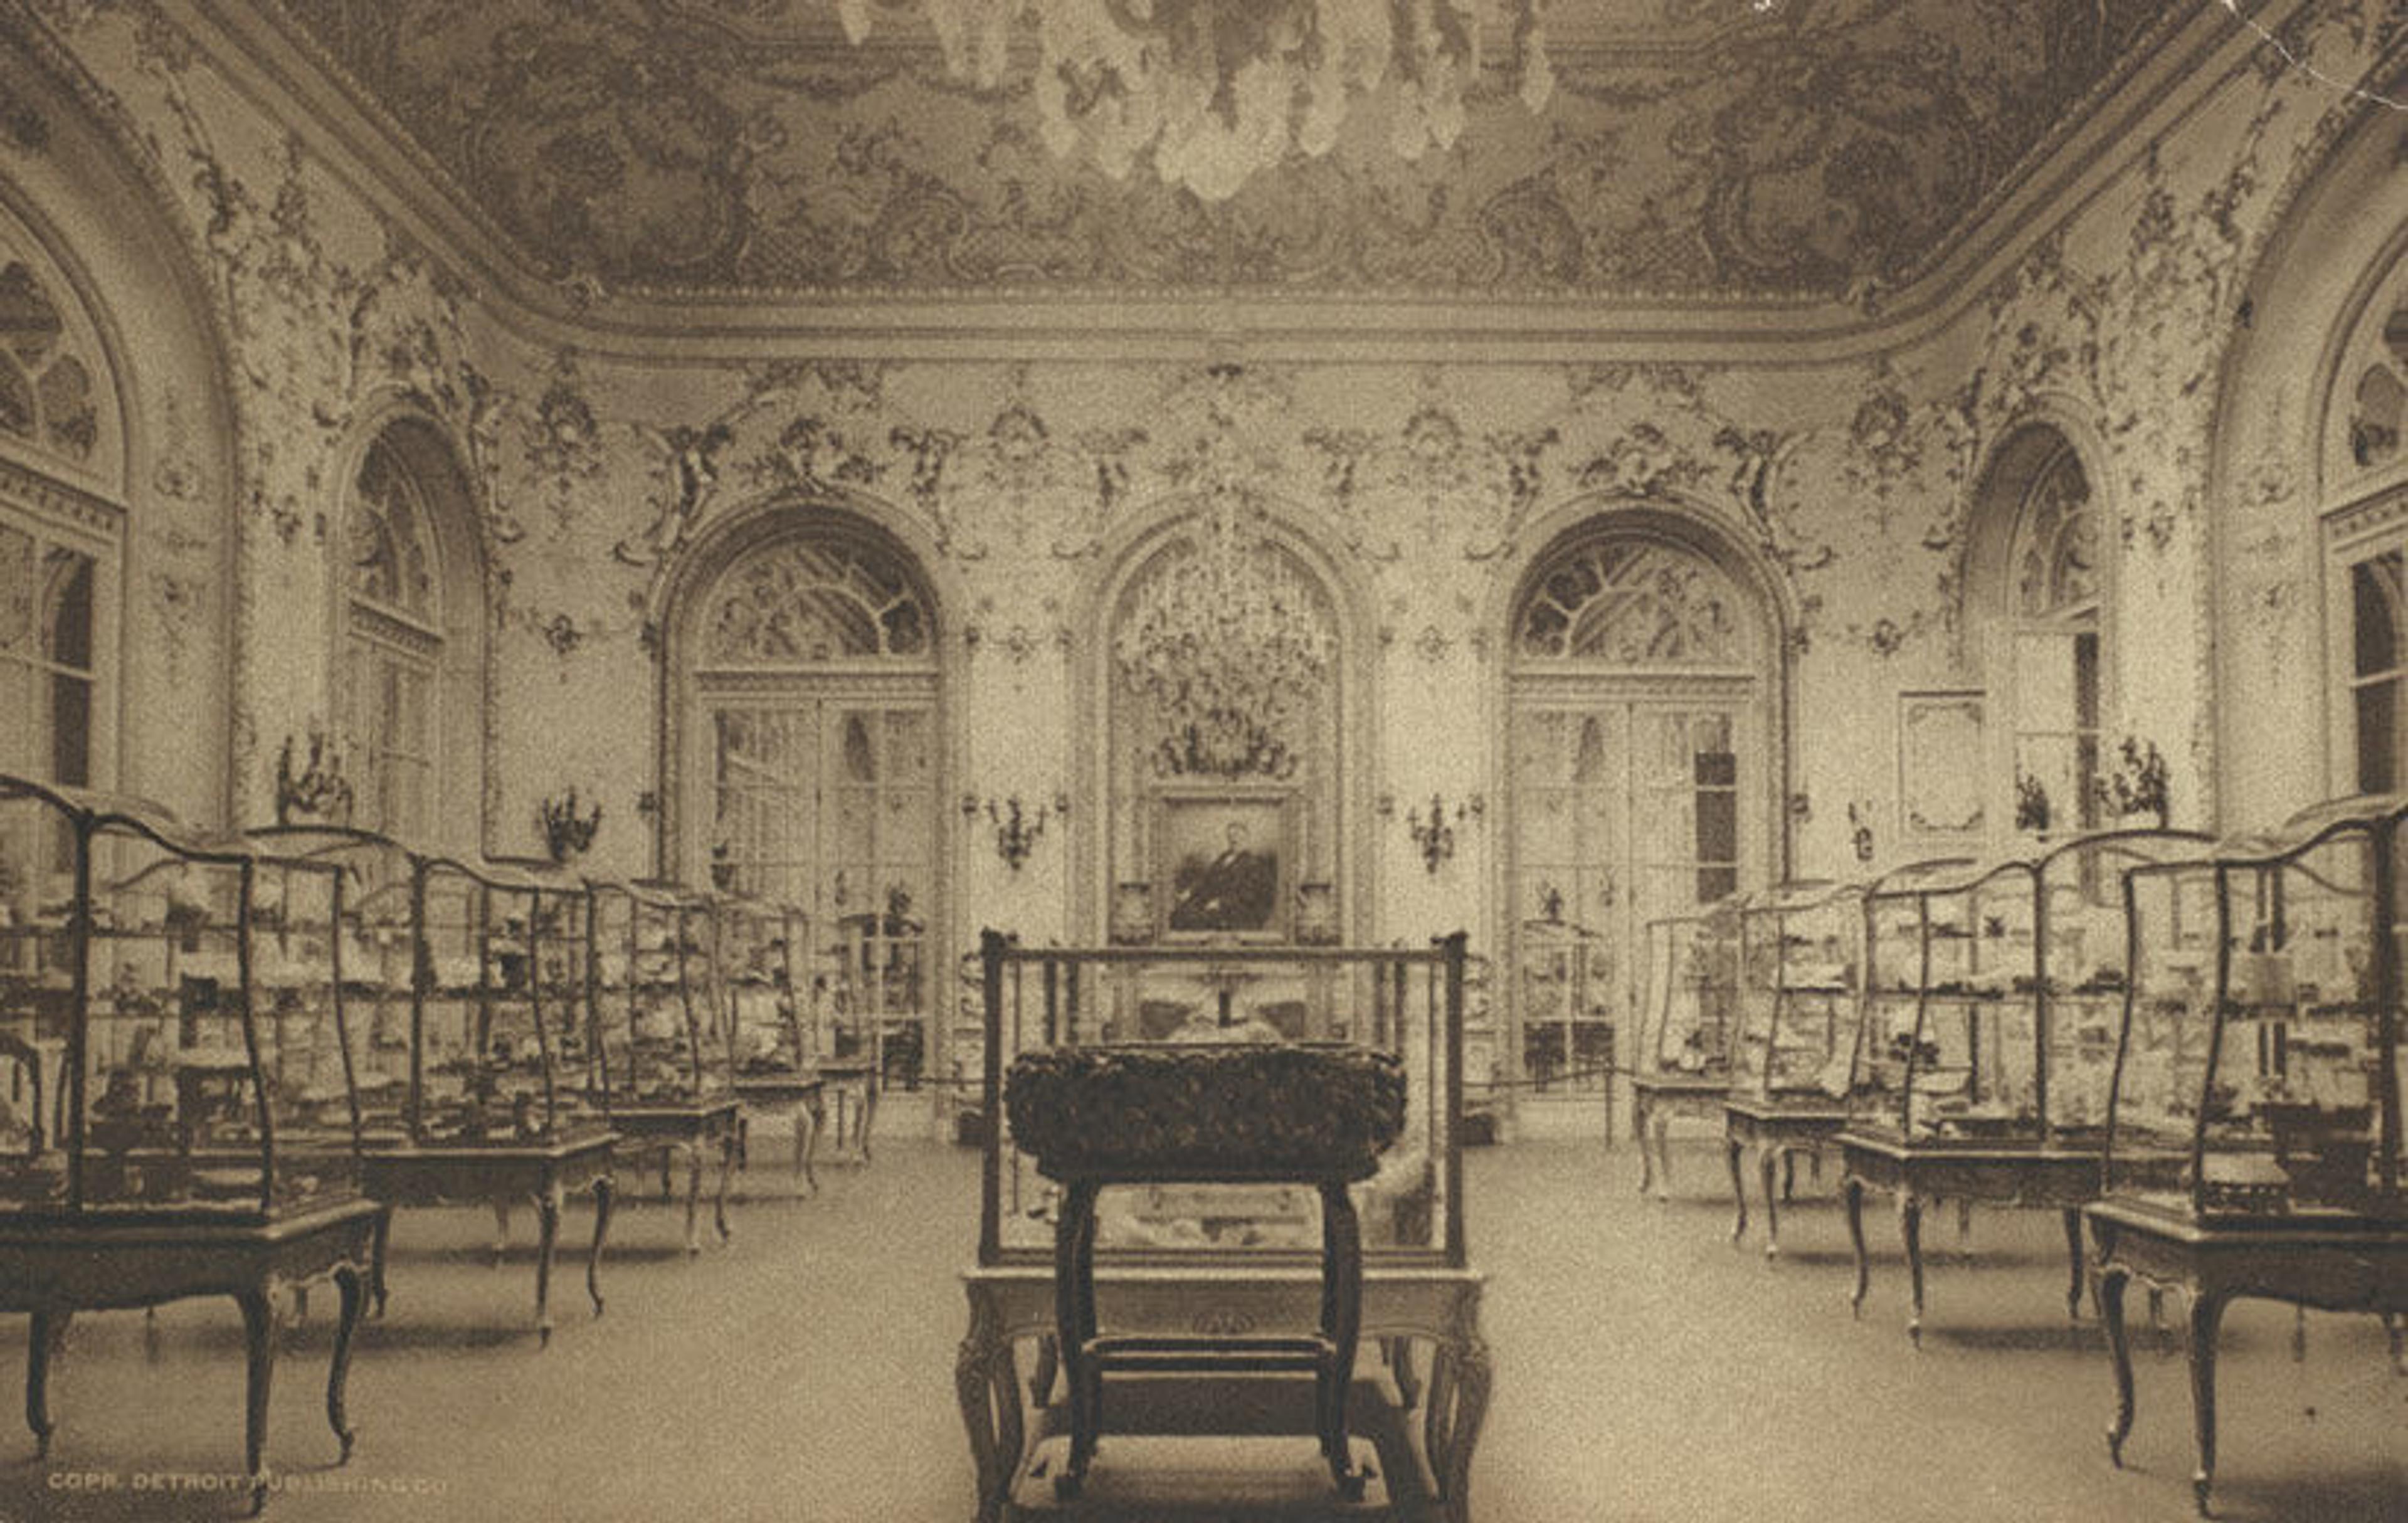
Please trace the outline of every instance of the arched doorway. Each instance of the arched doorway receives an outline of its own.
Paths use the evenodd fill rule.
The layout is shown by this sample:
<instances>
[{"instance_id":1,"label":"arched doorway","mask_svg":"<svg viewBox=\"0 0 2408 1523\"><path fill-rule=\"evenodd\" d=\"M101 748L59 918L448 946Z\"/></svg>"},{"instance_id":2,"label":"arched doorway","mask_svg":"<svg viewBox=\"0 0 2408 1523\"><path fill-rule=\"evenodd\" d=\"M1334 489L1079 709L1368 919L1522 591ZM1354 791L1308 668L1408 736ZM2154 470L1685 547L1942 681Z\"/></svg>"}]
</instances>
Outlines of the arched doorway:
<instances>
[{"instance_id":1,"label":"arched doorway","mask_svg":"<svg viewBox=\"0 0 2408 1523\"><path fill-rule=\"evenodd\" d=\"M713 574L697 580L677 611L675 757L681 779L666 861L684 881L799 910L808 915L810 991L837 1057L878 1060L890 1085L909 1089L943 1066L944 1022L930 1018L951 991L940 944L939 667L936 604L916 561L888 535L853 515L814 510L765 514Z\"/></svg>"},{"instance_id":2,"label":"arched doorway","mask_svg":"<svg viewBox=\"0 0 2408 1523\"><path fill-rule=\"evenodd\" d=\"M1775 646L1768 610L1704 531L1668 515L1632 511L1601 516L1566 534L1536 560L1512 609L1507 764L1510 818L1507 956L1512 1076L1529 1099L1601 1097L1610 1084L1616 1033L1632 1033L1647 922L1712 902L1770 875L1780 750L1771 667Z\"/></svg>"}]
</instances>

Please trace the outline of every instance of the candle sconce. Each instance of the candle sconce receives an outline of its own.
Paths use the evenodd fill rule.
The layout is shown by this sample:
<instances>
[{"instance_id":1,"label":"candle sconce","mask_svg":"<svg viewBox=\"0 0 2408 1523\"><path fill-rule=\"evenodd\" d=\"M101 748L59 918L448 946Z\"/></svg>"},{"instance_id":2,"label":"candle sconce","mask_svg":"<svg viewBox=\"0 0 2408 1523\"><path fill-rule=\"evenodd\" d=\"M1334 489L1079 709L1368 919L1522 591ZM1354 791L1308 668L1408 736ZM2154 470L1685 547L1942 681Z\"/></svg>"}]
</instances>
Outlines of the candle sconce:
<instances>
[{"instance_id":1,"label":"candle sconce","mask_svg":"<svg viewBox=\"0 0 2408 1523\"><path fill-rule=\"evenodd\" d=\"M577 791L573 785L565 796L548 797L539 804L541 828L551 861L565 865L590 848L597 831L603 806L596 800L589 810L581 810Z\"/></svg>"},{"instance_id":2,"label":"candle sconce","mask_svg":"<svg viewBox=\"0 0 2408 1523\"><path fill-rule=\"evenodd\" d=\"M1418 805L1406 812L1408 831L1423 857L1427 871L1434 875L1441 865L1455 854L1455 827L1484 814L1484 798L1475 793L1448 810L1440 795L1433 793L1426 813ZM1383 819L1395 815L1394 796L1382 796L1376 811Z\"/></svg>"},{"instance_id":3,"label":"candle sconce","mask_svg":"<svg viewBox=\"0 0 2408 1523\"><path fill-rule=\"evenodd\" d=\"M1070 808L1067 795L1056 792L1050 806L1042 802L1029 809L1016 794L1005 799L981 798L973 793L964 794L961 806L965 820L974 820L982 812L994 828L997 854L1014 872L1020 869L1042 836L1049 818L1067 817Z\"/></svg>"},{"instance_id":4,"label":"candle sconce","mask_svg":"<svg viewBox=\"0 0 2408 1523\"><path fill-rule=\"evenodd\" d=\"M313 725L308 734L306 762L295 770L296 736L286 735L276 762L274 813L278 826L291 825L296 815L331 820L347 817L353 800L352 787L343 774L340 749L335 740Z\"/></svg>"},{"instance_id":5,"label":"candle sconce","mask_svg":"<svg viewBox=\"0 0 2408 1523\"><path fill-rule=\"evenodd\" d=\"M1875 855L1874 806L1870 800L1850 800L1847 814L1851 831L1852 850L1859 864L1870 863Z\"/></svg>"}]
</instances>

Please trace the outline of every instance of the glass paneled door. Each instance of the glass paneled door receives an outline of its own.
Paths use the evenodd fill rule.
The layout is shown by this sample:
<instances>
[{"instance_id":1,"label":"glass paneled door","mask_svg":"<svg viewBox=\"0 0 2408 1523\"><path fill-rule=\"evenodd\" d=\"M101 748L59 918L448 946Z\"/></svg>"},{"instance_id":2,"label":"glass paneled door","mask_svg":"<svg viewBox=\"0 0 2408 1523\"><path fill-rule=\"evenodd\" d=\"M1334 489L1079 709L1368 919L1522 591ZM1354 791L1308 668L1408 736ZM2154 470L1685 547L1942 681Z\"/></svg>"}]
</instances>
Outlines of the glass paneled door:
<instances>
[{"instance_id":1,"label":"glass paneled door","mask_svg":"<svg viewBox=\"0 0 2408 1523\"><path fill-rule=\"evenodd\" d=\"M875 1062L889 1085L917 1088L929 1060L929 946L936 875L935 711L933 694L875 697L780 695L772 698L704 695L710 883L721 889L808 911L813 942L806 962L808 1019L830 1044L819 1058Z\"/></svg>"},{"instance_id":2,"label":"glass paneled door","mask_svg":"<svg viewBox=\"0 0 2408 1523\"><path fill-rule=\"evenodd\" d=\"M1518 706L1512 731L1515 1016L1522 1078L1527 1094L1599 1094L1615 1068L1615 1032L1636 1032L1635 1002L1643 976L1643 927L1651 920L1686 912L1733 892L1740 883L1746 837L1742 817L1763 784L1746 743L1752 699L1743 690L1694 697L1525 698Z\"/></svg>"}]
</instances>

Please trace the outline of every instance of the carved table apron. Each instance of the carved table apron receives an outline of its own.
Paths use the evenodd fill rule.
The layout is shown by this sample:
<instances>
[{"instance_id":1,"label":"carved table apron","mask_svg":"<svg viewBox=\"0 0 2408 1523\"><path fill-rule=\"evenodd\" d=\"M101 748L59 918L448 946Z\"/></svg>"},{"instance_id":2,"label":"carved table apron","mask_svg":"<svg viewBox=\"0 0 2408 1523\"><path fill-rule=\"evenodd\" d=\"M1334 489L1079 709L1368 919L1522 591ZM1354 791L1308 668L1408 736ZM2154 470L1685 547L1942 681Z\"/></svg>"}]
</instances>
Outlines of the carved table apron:
<instances>
[{"instance_id":1,"label":"carved table apron","mask_svg":"<svg viewBox=\"0 0 2408 1523\"><path fill-rule=\"evenodd\" d=\"M1813 1154L1818 1169L1822 1151L1849 1120L1848 1112L1834 1105L1734 1098L1724 1100L1727 1162L1737 1209L1731 1238L1734 1244L1743 1239L1748 1216L1741 1160L1744 1146L1756 1147L1766 1212L1766 1256L1777 1256L1779 1249L1777 1165L1799 1150Z\"/></svg>"},{"instance_id":2,"label":"carved table apron","mask_svg":"<svg viewBox=\"0 0 2408 1523\"><path fill-rule=\"evenodd\" d=\"M1398 1384L1409 1402L1423 1405L1422 1457L1448 1523L1468 1523L1469 1468L1494 1379L1489 1353L1478 1324L1484 1276L1475 1271L1372 1263L1363 1270L1360 1338L1398 1354L1418 1341L1434 1346L1430 1378L1425 1389L1411 1376L1409 1357L1398 1360ZM971 1269L964 1273L970 1322L957 1358L957 1391L978 1475L978 1523L996 1523L1025 1455L1025 1412L1013 1345L1027 1339L1049 1346L1058 1326L1054 1274L1047 1264ZM1115 1325L1176 1332L1225 1333L1311 1324L1320 1309L1323 1281L1317 1262L1256 1268L1107 1265L1096 1271L1096 1294L1111 1300ZM1032 1395L1041 1401L1052 1383L1050 1365L1042 1363Z\"/></svg>"},{"instance_id":3,"label":"carved table apron","mask_svg":"<svg viewBox=\"0 0 2408 1523\"><path fill-rule=\"evenodd\" d=\"M684 1243L688 1255L699 1253L697 1224L700 1186L706 1151L716 1149L721 1162L714 1208L714 1227L721 1243L732 1237L725 1206L738 1138L740 1100L734 1099L689 1103L610 1108L610 1126L620 1134L619 1156L638 1159L656 1152L661 1156L665 1197L668 1195L671 1159L681 1153L688 1162Z\"/></svg>"},{"instance_id":4,"label":"carved table apron","mask_svg":"<svg viewBox=\"0 0 2408 1523\"><path fill-rule=\"evenodd\" d=\"M244 1319L247 1351L245 1461L254 1514L264 1505L269 1484L263 1458L275 1347L276 1305L280 1292L331 1275L338 1285L340 1304L326 1395L326 1413L347 1462L357 1434L346 1420L344 1396L352 1340L365 1300L363 1287L392 1208L377 1200L353 1199L263 1222L171 1220L162 1213L125 1222L95 1219L101 1213L0 1214L0 1311L30 1313L25 1411L40 1454L47 1456L53 1428L47 1402L47 1370L75 1312L147 1307L197 1296L227 1295L236 1300Z\"/></svg>"},{"instance_id":5,"label":"carved table apron","mask_svg":"<svg viewBox=\"0 0 2408 1523\"><path fill-rule=\"evenodd\" d=\"M2077 1317L2085 1281L2080 1207L2098 1198L2102 1157L2097 1148L1956 1142L1917 1143L1892 1136L1845 1131L1837 1140L1844 1164L1843 1194L1855 1262L1851 1312L1859 1312L1869 1283L1869 1264L1862 1227L1862 1198L1869 1185L1894 1195L1910 1275L1911 1307L1907 1331L1919 1347L1925 1300L1920 1224L1924 1203L1938 1200L2060 1211L2070 1255L2067 1315Z\"/></svg>"},{"instance_id":6,"label":"carved table apron","mask_svg":"<svg viewBox=\"0 0 2408 1523\"><path fill-rule=\"evenodd\" d=\"M2379 1224L2363 1218L2263 1220L2245 1225L2221 1226L2194 1223L2138 1202L2097 1201L2085 1209L2093 1239L2096 1294L2108 1334L2116 1388L2116 1412L2107 1436L2112 1460L2121 1467L2121 1447L2134 1418L2134 1387L2122 1308L2126 1284L2136 1276L2152 1287L2180 1286L2188 1300L2188 1354L2198 1464L2192 1478L2196 1506L2206 1516L2215 1458L2214 1359L2223 1307L2233 1299L2259 1298L2330 1311L2361 1311L2393 1316L2408 1311L2408 1224Z\"/></svg>"},{"instance_id":7,"label":"carved table apron","mask_svg":"<svg viewBox=\"0 0 2408 1523\"><path fill-rule=\"evenodd\" d=\"M597 1280L613 1200L612 1165L617 1134L598 1130L551 1143L504 1143L372 1149L362 1156L362 1177L367 1194L394 1206L485 1202L494 1208L499 1231L506 1238L509 1206L528 1199L538 1209L539 1228L536 1293L538 1342L547 1345L553 1326L549 1312L549 1285L564 1196L570 1189L591 1188L595 1203L595 1223L585 1279L596 1316L605 1309ZM376 1235L373 1284L378 1314L383 1313L386 1297L385 1267L390 1217ZM497 1236L494 1254L498 1263L505 1243Z\"/></svg>"}]
</instances>

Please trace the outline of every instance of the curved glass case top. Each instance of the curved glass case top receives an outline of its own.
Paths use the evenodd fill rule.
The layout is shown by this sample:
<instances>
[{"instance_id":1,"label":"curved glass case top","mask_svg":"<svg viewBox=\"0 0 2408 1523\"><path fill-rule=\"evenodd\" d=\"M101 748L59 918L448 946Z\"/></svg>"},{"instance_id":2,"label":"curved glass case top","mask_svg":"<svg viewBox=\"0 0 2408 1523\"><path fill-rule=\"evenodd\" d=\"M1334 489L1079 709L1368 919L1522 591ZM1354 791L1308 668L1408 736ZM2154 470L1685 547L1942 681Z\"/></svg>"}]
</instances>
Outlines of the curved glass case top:
<instances>
[{"instance_id":1,"label":"curved glass case top","mask_svg":"<svg viewBox=\"0 0 2408 1523\"><path fill-rule=\"evenodd\" d=\"M2318 807L2272 835L2226 841L2197 860L2136 867L2124 880L2132 947L2109 1118L2106 1183L2109 1193L2201 1219L2313 1217L2328 1221L2398 1220L2408 1213L2401 1189L2401 900L2408 798L2388 795Z\"/></svg>"},{"instance_id":2,"label":"curved glass case top","mask_svg":"<svg viewBox=\"0 0 2408 1523\"><path fill-rule=\"evenodd\" d=\"M1857 988L1864 948L1863 885L1809 881L1780 884L1747 895L1740 910L1739 1025L1733 1054L1732 1097L1752 1101L1838 1106L1848 1091L1859 1013Z\"/></svg>"},{"instance_id":3,"label":"curved glass case top","mask_svg":"<svg viewBox=\"0 0 2408 1523\"><path fill-rule=\"evenodd\" d=\"M347 881L338 868L190 828L157 805L0 776L0 1199L15 1210L197 1213L257 1219L347 1197L357 1191L360 1120L340 961Z\"/></svg>"},{"instance_id":4,"label":"curved glass case top","mask_svg":"<svg viewBox=\"0 0 2408 1523\"><path fill-rule=\"evenodd\" d=\"M1739 903L1727 898L1698 914L1667 917L1649 922L1646 930L1646 984L1641 1007L1635 1070L1641 1078L1727 1084L1737 1029Z\"/></svg>"}]
</instances>

